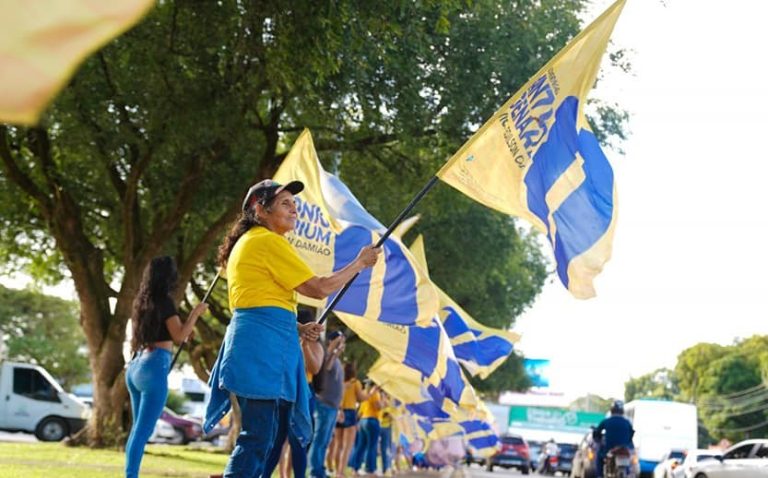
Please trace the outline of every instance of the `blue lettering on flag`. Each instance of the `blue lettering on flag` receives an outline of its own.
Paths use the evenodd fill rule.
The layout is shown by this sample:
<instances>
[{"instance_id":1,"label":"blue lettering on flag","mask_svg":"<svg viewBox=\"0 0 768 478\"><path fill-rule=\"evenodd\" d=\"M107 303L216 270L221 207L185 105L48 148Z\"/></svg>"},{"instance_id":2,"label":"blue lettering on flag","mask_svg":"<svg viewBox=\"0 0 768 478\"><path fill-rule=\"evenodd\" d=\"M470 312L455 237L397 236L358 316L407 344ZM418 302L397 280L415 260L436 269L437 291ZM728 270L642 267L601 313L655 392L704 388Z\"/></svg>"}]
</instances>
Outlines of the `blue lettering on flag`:
<instances>
[{"instance_id":1,"label":"blue lettering on flag","mask_svg":"<svg viewBox=\"0 0 768 478\"><path fill-rule=\"evenodd\" d=\"M579 102L576 97L569 96L558 107L549 137L536 153L525 180L528 191L527 199L529 210L545 223L552 235L548 222L549 209L545 201L547 192L576 159L577 152L584 160L583 168L586 177L582 184L568 196L553 215L557 228L553 242L559 277L567 288L569 280L567 274L568 265L572 259L592 247L598 239L604 235L610 225L613 206L613 172L593 133L584 129L577 133L576 124Z\"/></svg>"}]
</instances>

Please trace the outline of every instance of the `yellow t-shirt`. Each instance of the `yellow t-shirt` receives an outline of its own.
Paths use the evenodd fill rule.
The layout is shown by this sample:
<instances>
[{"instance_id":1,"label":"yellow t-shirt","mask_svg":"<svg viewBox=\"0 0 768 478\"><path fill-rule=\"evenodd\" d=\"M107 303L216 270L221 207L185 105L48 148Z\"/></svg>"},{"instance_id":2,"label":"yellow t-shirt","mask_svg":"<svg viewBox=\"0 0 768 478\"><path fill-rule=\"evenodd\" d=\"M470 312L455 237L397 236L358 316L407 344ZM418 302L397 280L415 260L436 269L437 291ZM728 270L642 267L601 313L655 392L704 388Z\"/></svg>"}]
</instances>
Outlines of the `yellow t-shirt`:
<instances>
[{"instance_id":1,"label":"yellow t-shirt","mask_svg":"<svg viewBox=\"0 0 768 478\"><path fill-rule=\"evenodd\" d=\"M363 401L360 407L360 418L378 418L381 405L381 400L380 393L376 390L367 400Z\"/></svg>"},{"instance_id":2,"label":"yellow t-shirt","mask_svg":"<svg viewBox=\"0 0 768 478\"><path fill-rule=\"evenodd\" d=\"M341 404L341 409L355 409L357 404L357 395L359 391L362 391L362 386L359 380L353 379L345 384L345 388Z\"/></svg>"},{"instance_id":3,"label":"yellow t-shirt","mask_svg":"<svg viewBox=\"0 0 768 478\"><path fill-rule=\"evenodd\" d=\"M384 428L392 426L393 414L397 411L393 407L389 406L380 409L379 416L380 426Z\"/></svg>"},{"instance_id":4,"label":"yellow t-shirt","mask_svg":"<svg viewBox=\"0 0 768 478\"><path fill-rule=\"evenodd\" d=\"M295 288L313 277L314 273L292 247L286 238L263 227L258 226L252 228L240 237L233 248L227 263L226 275L227 279L230 309L269 306L275 306L296 312L297 301Z\"/></svg>"}]
</instances>

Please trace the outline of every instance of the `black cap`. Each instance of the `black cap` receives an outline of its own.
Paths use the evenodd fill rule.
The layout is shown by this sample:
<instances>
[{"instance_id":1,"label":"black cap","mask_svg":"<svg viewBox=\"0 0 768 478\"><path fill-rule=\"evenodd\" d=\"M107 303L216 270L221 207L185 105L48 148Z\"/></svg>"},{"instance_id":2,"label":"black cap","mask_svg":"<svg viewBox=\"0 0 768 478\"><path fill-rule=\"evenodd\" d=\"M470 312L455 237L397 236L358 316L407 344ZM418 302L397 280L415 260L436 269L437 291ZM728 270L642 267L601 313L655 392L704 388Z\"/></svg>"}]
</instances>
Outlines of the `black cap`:
<instances>
[{"instance_id":1,"label":"black cap","mask_svg":"<svg viewBox=\"0 0 768 478\"><path fill-rule=\"evenodd\" d=\"M265 207L277 195L285 189L295 195L304 190L304 184L299 181L292 181L284 185L282 185L270 179L266 179L250 187L242 203L242 210L245 211L250 207L253 201L257 201Z\"/></svg>"}]
</instances>

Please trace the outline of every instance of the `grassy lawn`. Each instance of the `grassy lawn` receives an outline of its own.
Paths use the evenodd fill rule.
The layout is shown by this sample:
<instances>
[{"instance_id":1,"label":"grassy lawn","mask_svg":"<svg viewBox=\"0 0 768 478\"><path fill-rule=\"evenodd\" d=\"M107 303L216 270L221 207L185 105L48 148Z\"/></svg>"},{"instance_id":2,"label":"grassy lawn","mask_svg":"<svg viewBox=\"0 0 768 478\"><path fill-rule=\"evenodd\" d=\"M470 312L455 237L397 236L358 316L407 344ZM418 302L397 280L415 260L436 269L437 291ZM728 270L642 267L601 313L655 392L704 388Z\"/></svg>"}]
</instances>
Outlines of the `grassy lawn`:
<instances>
[{"instance_id":1,"label":"grassy lawn","mask_svg":"<svg viewBox=\"0 0 768 478\"><path fill-rule=\"evenodd\" d=\"M123 451L113 450L94 450L82 447L72 448L56 443L0 443L0 477L57 478L81 478L114 477L122 476L125 459ZM222 472L229 456L219 451L209 451L178 446L158 445L148 445L142 464L141 473L142 478L175 477L207 477L211 474Z\"/></svg>"}]
</instances>

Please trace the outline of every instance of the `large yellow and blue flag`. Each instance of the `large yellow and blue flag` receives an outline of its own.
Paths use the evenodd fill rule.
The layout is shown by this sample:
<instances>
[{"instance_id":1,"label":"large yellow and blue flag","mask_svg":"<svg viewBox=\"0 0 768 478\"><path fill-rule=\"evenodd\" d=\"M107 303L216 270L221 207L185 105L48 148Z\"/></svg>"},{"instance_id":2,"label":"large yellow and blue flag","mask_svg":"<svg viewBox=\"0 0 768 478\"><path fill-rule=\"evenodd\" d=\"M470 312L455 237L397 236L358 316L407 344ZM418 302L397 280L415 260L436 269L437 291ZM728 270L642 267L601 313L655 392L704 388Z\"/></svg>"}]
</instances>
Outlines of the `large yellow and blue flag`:
<instances>
[{"instance_id":1,"label":"large yellow and blue flag","mask_svg":"<svg viewBox=\"0 0 768 478\"><path fill-rule=\"evenodd\" d=\"M626 0L618 0L556 55L514 95L468 140L437 174L439 178L478 202L502 212L524 218L547 236L553 248L560 280L576 298L594 297L593 279L610 258L613 233L616 220L616 192L612 169L584 115L587 92L593 87L609 38Z\"/></svg>"},{"instance_id":2,"label":"large yellow and blue flag","mask_svg":"<svg viewBox=\"0 0 768 478\"><path fill-rule=\"evenodd\" d=\"M154 0L95 1L91 0L48 0L44 2L23 0L3 0L0 4L0 122L30 125L36 123L42 111L74 73L79 64L90 54L138 22L154 4Z\"/></svg>"},{"instance_id":3,"label":"large yellow and blue flag","mask_svg":"<svg viewBox=\"0 0 768 478\"><path fill-rule=\"evenodd\" d=\"M445 330L451 342L455 356L465 367L469 373L484 379L506 360L513 350L515 344L520 338L519 334L509 331L487 327L477 321L436 285L440 302L440 316ZM411 252L427 274L428 272L423 236L419 235L410 247Z\"/></svg>"},{"instance_id":4,"label":"large yellow and blue flag","mask_svg":"<svg viewBox=\"0 0 768 478\"><path fill-rule=\"evenodd\" d=\"M310 132L306 129L299 137L273 178L281 183L300 179L306 187L296 198L298 217L296 228L287 238L317 275L328 275L353 261L362 247L376 242L387 228L369 214L346 186L335 176L323 170L316 153ZM382 257L374 267L361 272L335 307L334 311L382 322L405 325L430 324L438 309L437 292L409 251L396 236L384 241ZM323 305L309 298L299 297L300 302L315 306Z\"/></svg>"},{"instance_id":5,"label":"large yellow and blue flag","mask_svg":"<svg viewBox=\"0 0 768 478\"><path fill-rule=\"evenodd\" d=\"M383 355L374 374L384 382L391 382L396 391L393 395L414 409L421 407L431 410L442 407L445 399L458 405L470 408L476 406L478 400L474 390L465 377L455 356L449 339L439 319L435 316L428 326L406 326L384 323L337 312L337 316L354 332ZM372 379L376 379L368 372Z\"/></svg>"}]
</instances>

